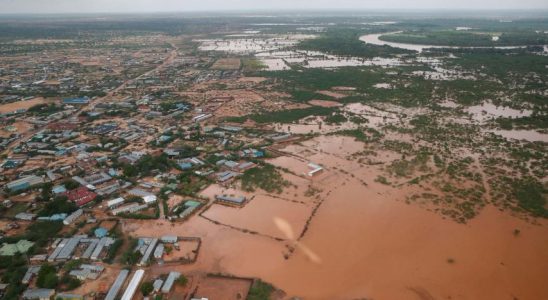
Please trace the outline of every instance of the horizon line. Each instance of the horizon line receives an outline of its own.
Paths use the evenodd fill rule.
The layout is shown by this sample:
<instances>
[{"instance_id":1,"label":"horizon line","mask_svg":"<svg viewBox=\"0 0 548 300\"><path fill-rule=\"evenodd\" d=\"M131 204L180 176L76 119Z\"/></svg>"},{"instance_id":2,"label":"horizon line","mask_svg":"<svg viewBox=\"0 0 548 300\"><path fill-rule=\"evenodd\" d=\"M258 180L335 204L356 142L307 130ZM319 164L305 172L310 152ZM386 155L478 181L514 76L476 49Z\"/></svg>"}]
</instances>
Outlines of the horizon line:
<instances>
[{"instance_id":1,"label":"horizon line","mask_svg":"<svg viewBox=\"0 0 548 300\"><path fill-rule=\"evenodd\" d=\"M272 14L283 13L324 13L328 12L339 13L354 13L352 14L371 12L450 12L473 13L496 12L528 12L539 13L544 11L548 11L548 7L544 8L477 8L473 9L465 8L359 8L355 9L349 8L328 8L306 9L293 9L289 8L269 9L264 8L252 9L226 9L214 10L204 9L182 10L166 10L144 11L86 11L88 12L74 11L46 12L1 12L0 16L5 15L89 15L97 14L112 15L160 14L173 14L196 13L266 13Z\"/></svg>"}]
</instances>

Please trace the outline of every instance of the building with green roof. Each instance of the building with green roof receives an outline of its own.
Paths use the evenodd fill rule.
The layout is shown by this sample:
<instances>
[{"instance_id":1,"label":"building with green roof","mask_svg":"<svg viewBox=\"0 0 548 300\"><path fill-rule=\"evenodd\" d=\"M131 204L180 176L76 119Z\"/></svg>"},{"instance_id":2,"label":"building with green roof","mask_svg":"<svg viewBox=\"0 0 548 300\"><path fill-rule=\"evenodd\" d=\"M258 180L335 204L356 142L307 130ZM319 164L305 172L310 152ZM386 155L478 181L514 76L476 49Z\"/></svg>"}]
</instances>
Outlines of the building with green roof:
<instances>
[{"instance_id":1,"label":"building with green roof","mask_svg":"<svg viewBox=\"0 0 548 300\"><path fill-rule=\"evenodd\" d=\"M34 243L27 240L21 240L14 244L8 244L4 243L0 249L0 256L13 256L18 253L26 253L34 244Z\"/></svg>"}]
</instances>

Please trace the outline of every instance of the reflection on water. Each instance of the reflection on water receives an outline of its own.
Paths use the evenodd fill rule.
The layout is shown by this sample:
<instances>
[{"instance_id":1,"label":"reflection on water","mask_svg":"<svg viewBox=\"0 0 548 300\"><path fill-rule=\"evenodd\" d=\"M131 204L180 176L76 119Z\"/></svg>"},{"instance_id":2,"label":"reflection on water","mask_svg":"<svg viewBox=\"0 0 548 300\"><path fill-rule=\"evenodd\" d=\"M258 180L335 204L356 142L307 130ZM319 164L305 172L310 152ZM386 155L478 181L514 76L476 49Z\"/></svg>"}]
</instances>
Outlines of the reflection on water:
<instances>
[{"instance_id":1,"label":"reflection on water","mask_svg":"<svg viewBox=\"0 0 548 300\"><path fill-rule=\"evenodd\" d=\"M425 49L432 48L448 48L452 49L465 48L486 48L509 49L523 48L527 46L510 46L488 47L466 47L444 46L429 45L413 44L393 42L384 41L379 38L382 36L391 34L402 33L400 32L388 32L390 33L371 34L365 35L360 37L360 40L366 43L377 45L387 45L392 47L405 49L415 51L421 52Z\"/></svg>"},{"instance_id":2,"label":"reflection on water","mask_svg":"<svg viewBox=\"0 0 548 300\"><path fill-rule=\"evenodd\" d=\"M548 143L548 134L540 133L536 131L532 130L494 130L490 132L492 132L503 137L508 139L525 140L531 142L544 142Z\"/></svg>"},{"instance_id":3,"label":"reflection on water","mask_svg":"<svg viewBox=\"0 0 548 300\"><path fill-rule=\"evenodd\" d=\"M472 106L465 109L471 114L474 119L480 122L486 121L493 118L503 117L506 118L513 118L526 117L532 114L532 110L519 110L501 106L497 106L491 103L487 102L480 105Z\"/></svg>"},{"instance_id":4,"label":"reflection on water","mask_svg":"<svg viewBox=\"0 0 548 300\"><path fill-rule=\"evenodd\" d=\"M302 251L305 256L313 262L317 264L321 264L321 258L309 248L300 242L295 240L295 235L293 230L290 225L287 221L283 219L278 217L274 217L273 221L278 229L285 235L287 239L293 241L297 247Z\"/></svg>"}]
</instances>

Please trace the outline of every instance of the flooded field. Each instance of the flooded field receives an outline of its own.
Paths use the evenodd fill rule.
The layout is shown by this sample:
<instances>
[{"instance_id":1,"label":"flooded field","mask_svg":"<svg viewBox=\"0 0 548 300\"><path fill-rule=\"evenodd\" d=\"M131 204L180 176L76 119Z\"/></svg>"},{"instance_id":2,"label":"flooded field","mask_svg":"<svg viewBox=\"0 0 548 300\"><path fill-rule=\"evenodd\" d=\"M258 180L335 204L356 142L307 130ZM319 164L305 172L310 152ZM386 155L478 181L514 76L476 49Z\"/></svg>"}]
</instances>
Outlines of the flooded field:
<instances>
[{"instance_id":1,"label":"flooded field","mask_svg":"<svg viewBox=\"0 0 548 300\"><path fill-rule=\"evenodd\" d=\"M198 297L205 296L212 300L235 299L244 299L248 292L251 286L251 281L242 279L231 278L217 277L207 277L200 281L198 288L195 293Z\"/></svg>"},{"instance_id":2,"label":"flooded field","mask_svg":"<svg viewBox=\"0 0 548 300\"><path fill-rule=\"evenodd\" d=\"M262 194L258 194L243 207L238 208L217 204L212 205L203 215L212 220L231 226L256 232L261 235L285 239L286 238L275 225L274 218L280 218L289 223L296 232L301 232L312 208L304 204L285 199Z\"/></svg>"},{"instance_id":3,"label":"flooded field","mask_svg":"<svg viewBox=\"0 0 548 300\"><path fill-rule=\"evenodd\" d=\"M350 122L346 122L341 124L335 125L331 125L325 124L320 118L316 118L318 119L302 121L298 123L294 124L286 124L276 123L272 126L278 131L289 133L299 134L318 133L331 133L337 131L348 129L353 129L358 127L358 125L354 123Z\"/></svg>"},{"instance_id":4,"label":"flooded field","mask_svg":"<svg viewBox=\"0 0 548 300\"><path fill-rule=\"evenodd\" d=\"M284 60L280 58L263 58L261 59L260 60L261 64L265 66L264 69L270 71L274 71L287 70L291 68L286 64Z\"/></svg>"},{"instance_id":5,"label":"flooded field","mask_svg":"<svg viewBox=\"0 0 548 300\"><path fill-rule=\"evenodd\" d=\"M230 39L211 39L195 40L200 43L199 49L203 51L216 51L243 54L251 54L266 51L272 51L287 47L293 46L305 39L315 38L313 35L292 34L288 35L267 35L260 38L256 37L252 38Z\"/></svg>"},{"instance_id":6,"label":"flooded field","mask_svg":"<svg viewBox=\"0 0 548 300\"><path fill-rule=\"evenodd\" d=\"M382 67L406 65L406 63L399 59L384 58L376 57L378 58L367 59L355 57L343 57L329 54L317 51L310 51L294 50L290 51L260 52L255 55L261 59L261 61L276 60L282 60L290 64L295 64L307 68L321 68L325 69L345 67L372 66L384 66ZM275 68L271 70L276 70Z\"/></svg>"},{"instance_id":7,"label":"flooded field","mask_svg":"<svg viewBox=\"0 0 548 300\"><path fill-rule=\"evenodd\" d=\"M337 107L342 106L342 104L338 102L334 101L324 100L312 100L308 102L308 103L312 105L324 107Z\"/></svg>"},{"instance_id":8,"label":"flooded field","mask_svg":"<svg viewBox=\"0 0 548 300\"><path fill-rule=\"evenodd\" d=\"M539 132L532 130L493 130L492 133L496 134L508 139L523 140L531 142L543 142L548 143L548 134Z\"/></svg>"},{"instance_id":9,"label":"flooded field","mask_svg":"<svg viewBox=\"0 0 548 300\"><path fill-rule=\"evenodd\" d=\"M500 117L509 118L514 118L525 117L530 116L533 112L530 110L519 110L501 106L497 106L491 103L487 102L481 105L473 106L467 108L466 111L471 114L473 119L479 122L484 122L491 119Z\"/></svg>"},{"instance_id":10,"label":"flooded field","mask_svg":"<svg viewBox=\"0 0 548 300\"><path fill-rule=\"evenodd\" d=\"M404 202L406 195L416 190L414 186L391 187L374 182L374 178L380 173L378 167L357 165L343 157L361 150L364 145L349 138L319 137L300 145L289 146L283 150L326 166L330 171L312 180L321 187L319 206L297 248L273 222L272 216L276 215L288 220L290 232L299 233L310 210L304 205L258 196L242 209L214 206L206 215L240 226L272 234L285 240L277 241L268 237L214 224L196 215L186 223L174 225L159 225L153 230L142 226L126 224L125 230L143 235L183 234L202 237L203 244L197 264L178 268L188 272L226 272L240 276L258 276L284 290L288 296L298 296L304 299L348 299L365 297L376 299L501 299L512 297L523 299L541 299L545 292L544 278L548 275L548 262L544 259L548 249L548 229L545 221L535 225L511 216L488 205L475 219L465 225L456 223L437 214ZM281 166L298 165L299 160L292 161L284 158L272 162ZM308 181L294 181L298 186L307 185ZM519 237L513 233L517 228L520 232ZM319 259L311 260L311 253Z\"/></svg>"}]
</instances>

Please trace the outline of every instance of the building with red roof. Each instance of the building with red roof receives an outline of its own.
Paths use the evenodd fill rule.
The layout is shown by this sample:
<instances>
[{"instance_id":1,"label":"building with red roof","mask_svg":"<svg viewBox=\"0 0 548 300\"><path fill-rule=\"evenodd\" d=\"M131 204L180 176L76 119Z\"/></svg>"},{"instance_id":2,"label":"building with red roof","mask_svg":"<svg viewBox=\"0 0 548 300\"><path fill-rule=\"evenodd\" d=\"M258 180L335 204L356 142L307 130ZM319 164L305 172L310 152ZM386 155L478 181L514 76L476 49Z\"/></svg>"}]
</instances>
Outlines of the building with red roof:
<instances>
[{"instance_id":1,"label":"building with red roof","mask_svg":"<svg viewBox=\"0 0 548 300\"><path fill-rule=\"evenodd\" d=\"M79 188L65 192L65 194L68 198L69 201L75 202L78 206L82 206L94 200L97 196L98 195L88 189L84 186L79 187Z\"/></svg>"}]
</instances>

